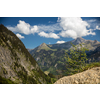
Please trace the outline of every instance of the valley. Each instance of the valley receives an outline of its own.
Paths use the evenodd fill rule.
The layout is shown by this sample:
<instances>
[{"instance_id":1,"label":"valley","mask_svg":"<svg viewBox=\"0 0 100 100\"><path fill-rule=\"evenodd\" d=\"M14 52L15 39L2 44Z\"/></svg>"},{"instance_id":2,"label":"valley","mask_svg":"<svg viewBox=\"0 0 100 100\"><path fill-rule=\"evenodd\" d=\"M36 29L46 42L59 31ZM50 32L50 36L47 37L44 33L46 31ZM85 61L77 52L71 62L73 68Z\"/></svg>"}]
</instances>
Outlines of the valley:
<instances>
[{"instance_id":1,"label":"valley","mask_svg":"<svg viewBox=\"0 0 100 100\"><path fill-rule=\"evenodd\" d=\"M74 48L72 47L71 43L75 45L78 45L82 43L83 47L87 48L88 49L90 50L88 51L86 51L87 56L88 60L87 63L96 62L100 61L100 48L99 50L100 46L100 42L96 41L98 40L91 41L93 40L86 40L83 38L78 37L80 38L78 38L71 41L60 44L55 44L49 45L44 43L34 49L30 50L29 51L31 55L35 58L39 65L41 70L47 73L51 73L56 76L57 79L61 78L63 76L71 75L72 72L70 72L71 70L71 68L69 72L68 73L68 68L66 66L66 62L65 55L66 57L65 53L68 52L70 54L69 50Z\"/></svg>"}]
</instances>

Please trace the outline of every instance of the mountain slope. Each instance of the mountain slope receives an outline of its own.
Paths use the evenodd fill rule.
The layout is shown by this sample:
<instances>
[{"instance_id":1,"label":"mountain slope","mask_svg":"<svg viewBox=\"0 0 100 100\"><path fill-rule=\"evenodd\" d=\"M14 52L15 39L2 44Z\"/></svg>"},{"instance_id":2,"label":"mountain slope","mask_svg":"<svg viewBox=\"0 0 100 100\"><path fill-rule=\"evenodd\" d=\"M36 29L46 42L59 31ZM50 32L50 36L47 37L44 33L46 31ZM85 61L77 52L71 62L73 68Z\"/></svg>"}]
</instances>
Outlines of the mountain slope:
<instances>
[{"instance_id":1,"label":"mountain slope","mask_svg":"<svg viewBox=\"0 0 100 100\"><path fill-rule=\"evenodd\" d=\"M2 80L5 79L3 80L7 79L5 80L11 80L11 82L18 83L36 83L34 84L41 83L49 83L51 82L50 77L44 74L40 69L36 61L35 60L30 54L27 50L24 45L18 37L12 32L2 25L0 25L0 76Z\"/></svg>"},{"instance_id":2,"label":"mountain slope","mask_svg":"<svg viewBox=\"0 0 100 100\"><path fill-rule=\"evenodd\" d=\"M43 69L44 73L46 71L55 75L61 75L59 76L67 75L66 72L67 68L66 67L66 59L63 57L65 57L65 53L67 50L68 52L70 48L73 49L71 43L75 45L77 45L81 43L83 43L82 45L88 49L90 50L87 52L86 51L87 55L88 53L89 63L90 61L91 56L89 56L89 53L95 50L100 44L100 42L96 41L98 40L91 41L93 40L86 40L80 37L71 41L66 42L61 44L57 44L47 45L47 44L45 45L51 49L46 50L44 49L40 49L39 52L37 48L40 48L41 46L41 45L36 48L33 50L31 50L29 51L31 55L35 58L39 65L42 71ZM100 60L100 59L98 60L99 62ZM92 59L91 61L93 61Z\"/></svg>"},{"instance_id":3,"label":"mountain slope","mask_svg":"<svg viewBox=\"0 0 100 100\"><path fill-rule=\"evenodd\" d=\"M57 84L100 84L100 67L95 67L97 68L93 68L89 70L87 70L83 72L69 76L64 76L66 77L61 78L54 83Z\"/></svg>"},{"instance_id":4,"label":"mountain slope","mask_svg":"<svg viewBox=\"0 0 100 100\"><path fill-rule=\"evenodd\" d=\"M89 59L89 60L87 61L92 62L98 61L96 62L100 61L100 45L98 45L97 48L92 51L91 50L88 54L87 52L87 55Z\"/></svg>"}]
</instances>

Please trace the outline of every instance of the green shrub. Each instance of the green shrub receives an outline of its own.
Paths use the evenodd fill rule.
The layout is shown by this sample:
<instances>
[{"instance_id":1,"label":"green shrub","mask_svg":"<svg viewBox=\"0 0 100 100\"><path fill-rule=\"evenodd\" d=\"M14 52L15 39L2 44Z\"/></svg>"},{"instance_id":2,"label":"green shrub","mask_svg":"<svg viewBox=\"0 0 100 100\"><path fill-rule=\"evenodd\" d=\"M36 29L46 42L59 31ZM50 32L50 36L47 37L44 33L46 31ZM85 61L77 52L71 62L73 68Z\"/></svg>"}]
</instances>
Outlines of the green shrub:
<instances>
[{"instance_id":1,"label":"green shrub","mask_svg":"<svg viewBox=\"0 0 100 100\"><path fill-rule=\"evenodd\" d=\"M14 84L14 82L9 79L4 78L0 76L0 84Z\"/></svg>"}]
</instances>

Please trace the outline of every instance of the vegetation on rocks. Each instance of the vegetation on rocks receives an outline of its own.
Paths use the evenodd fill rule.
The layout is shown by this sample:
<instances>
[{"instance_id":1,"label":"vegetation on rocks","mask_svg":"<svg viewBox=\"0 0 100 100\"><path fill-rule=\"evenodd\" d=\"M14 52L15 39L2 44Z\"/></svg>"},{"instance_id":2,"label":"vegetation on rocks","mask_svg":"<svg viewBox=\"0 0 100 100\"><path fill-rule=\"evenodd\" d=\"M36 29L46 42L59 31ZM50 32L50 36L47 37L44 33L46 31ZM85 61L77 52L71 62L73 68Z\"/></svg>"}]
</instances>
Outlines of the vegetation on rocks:
<instances>
[{"instance_id":1,"label":"vegetation on rocks","mask_svg":"<svg viewBox=\"0 0 100 100\"><path fill-rule=\"evenodd\" d=\"M0 76L0 84L14 84L14 82L9 79L4 78Z\"/></svg>"},{"instance_id":2,"label":"vegetation on rocks","mask_svg":"<svg viewBox=\"0 0 100 100\"><path fill-rule=\"evenodd\" d=\"M41 84L52 83L52 81L50 77L51 76L46 75L41 71L35 59L33 58L25 47L23 43L21 41L14 33L7 29L4 25L0 25L0 73L1 83L15 83L32 84Z\"/></svg>"},{"instance_id":3,"label":"vegetation on rocks","mask_svg":"<svg viewBox=\"0 0 100 100\"><path fill-rule=\"evenodd\" d=\"M77 46L76 46L72 44L73 48L74 49L70 49L70 54L69 56L67 52L66 54L66 58L65 56L66 62L67 69L68 68L78 69L83 68L81 67L86 65L85 61L86 62L88 60L86 56L87 56L85 52L88 50L89 49L87 49L83 47L82 48L82 44L80 44Z\"/></svg>"}]
</instances>

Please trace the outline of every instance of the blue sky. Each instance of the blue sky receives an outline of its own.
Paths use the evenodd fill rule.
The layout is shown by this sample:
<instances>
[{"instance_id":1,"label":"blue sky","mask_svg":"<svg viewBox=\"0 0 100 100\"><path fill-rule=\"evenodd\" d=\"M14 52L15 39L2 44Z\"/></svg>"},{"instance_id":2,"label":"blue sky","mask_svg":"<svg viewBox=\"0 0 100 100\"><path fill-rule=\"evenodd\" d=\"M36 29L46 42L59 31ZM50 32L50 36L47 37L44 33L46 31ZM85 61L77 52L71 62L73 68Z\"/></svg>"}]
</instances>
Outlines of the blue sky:
<instances>
[{"instance_id":1,"label":"blue sky","mask_svg":"<svg viewBox=\"0 0 100 100\"><path fill-rule=\"evenodd\" d=\"M0 24L2 24L12 31L19 37L26 47L27 48L32 49L38 46L44 42L44 43L48 44L63 43L74 39L78 37L83 37L84 39L91 40L96 40L100 41L100 17L77 17L58 17L0 17Z\"/></svg>"}]
</instances>

